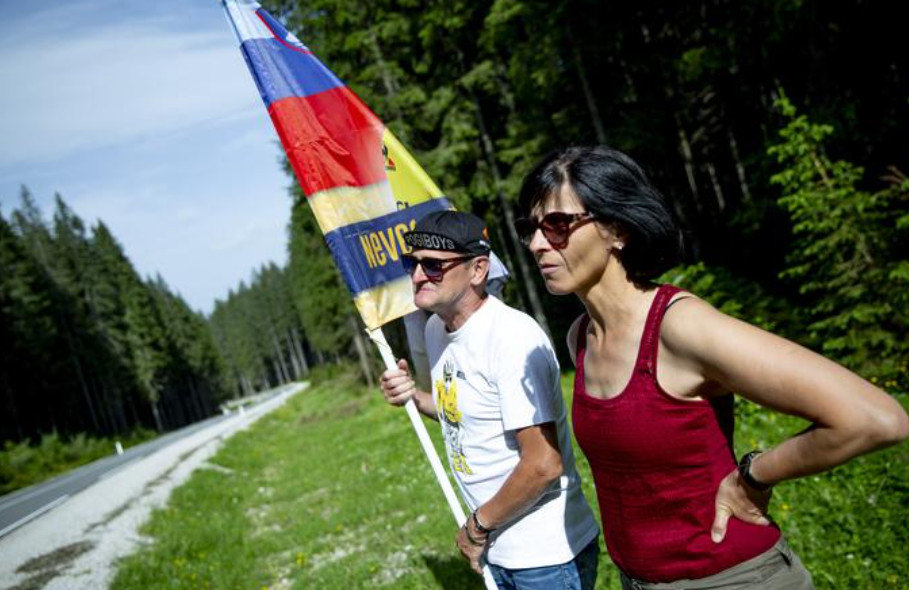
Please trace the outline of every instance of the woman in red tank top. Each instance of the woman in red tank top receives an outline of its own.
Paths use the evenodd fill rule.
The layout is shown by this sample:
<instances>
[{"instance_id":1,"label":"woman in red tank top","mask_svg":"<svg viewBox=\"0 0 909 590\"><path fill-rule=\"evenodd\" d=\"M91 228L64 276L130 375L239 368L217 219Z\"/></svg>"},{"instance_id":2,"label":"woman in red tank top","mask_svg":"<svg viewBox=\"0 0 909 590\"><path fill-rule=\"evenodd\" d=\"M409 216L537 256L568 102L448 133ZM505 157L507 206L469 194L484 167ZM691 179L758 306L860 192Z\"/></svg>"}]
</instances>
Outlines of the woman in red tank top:
<instances>
[{"instance_id":1,"label":"woman in red tank top","mask_svg":"<svg viewBox=\"0 0 909 590\"><path fill-rule=\"evenodd\" d=\"M591 466L597 490L606 545L621 573L624 588L812 588L810 577L766 514L772 487L782 481L821 472L861 454L899 442L909 436L909 418L894 399L855 374L802 347L723 314L695 296L668 285L658 287L650 281L676 263L680 239L669 209L637 164L617 150L598 148L569 148L544 158L524 181L520 202L526 216L515 227L533 254L550 293L578 295L587 310L570 328L568 344L577 368L572 416L576 437ZM767 451L748 453L737 462L733 450L733 391L758 404L812 421L814 426Z\"/></svg>"}]
</instances>

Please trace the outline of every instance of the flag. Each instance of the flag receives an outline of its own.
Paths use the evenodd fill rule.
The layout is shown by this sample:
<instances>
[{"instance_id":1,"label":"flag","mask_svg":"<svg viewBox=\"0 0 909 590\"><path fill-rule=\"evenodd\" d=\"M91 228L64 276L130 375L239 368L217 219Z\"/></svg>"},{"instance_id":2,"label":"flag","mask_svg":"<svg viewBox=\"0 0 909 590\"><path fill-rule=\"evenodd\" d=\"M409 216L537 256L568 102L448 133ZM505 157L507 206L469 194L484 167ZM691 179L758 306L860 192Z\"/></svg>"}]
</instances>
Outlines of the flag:
<instances>
[{"instance_id":1,"label":"flag","mask_svg":"<svg viewBox=\"0 0 909 590\"><path fill-rule=\"evenodd\" d=\"M255 2L244 0L222 0L226 14L292 167L343 278L367 327L371 330L414 310L412 287L399 258L408 250L402 235L414 227L417 219L432 211L451 208L449 202L421 167L372 111L302 43Z\"/></svg>"}]
</instances>

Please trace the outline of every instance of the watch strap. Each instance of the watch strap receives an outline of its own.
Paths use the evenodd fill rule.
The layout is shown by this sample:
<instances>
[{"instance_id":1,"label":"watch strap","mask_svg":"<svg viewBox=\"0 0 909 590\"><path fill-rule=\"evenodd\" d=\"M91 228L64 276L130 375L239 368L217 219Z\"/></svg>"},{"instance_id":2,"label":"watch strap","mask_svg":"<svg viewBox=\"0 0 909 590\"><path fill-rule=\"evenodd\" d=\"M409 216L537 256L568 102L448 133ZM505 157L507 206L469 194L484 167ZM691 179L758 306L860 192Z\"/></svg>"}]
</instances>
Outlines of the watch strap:
<instances>
[{"instance_id":1,"label":"watch strap","mask_svg":"<svg viewBox=\"0 0 909 590\"><path fill-rule=\"evenodd\" d=\"M772 484L766 484L755 479L751 473L751 464L756 457L762 453L758 450L753 450L743 455L738 465L738 470L745 483L757 491L764 491L769 490L772 486Z\"/></svg>"}]
</instances>

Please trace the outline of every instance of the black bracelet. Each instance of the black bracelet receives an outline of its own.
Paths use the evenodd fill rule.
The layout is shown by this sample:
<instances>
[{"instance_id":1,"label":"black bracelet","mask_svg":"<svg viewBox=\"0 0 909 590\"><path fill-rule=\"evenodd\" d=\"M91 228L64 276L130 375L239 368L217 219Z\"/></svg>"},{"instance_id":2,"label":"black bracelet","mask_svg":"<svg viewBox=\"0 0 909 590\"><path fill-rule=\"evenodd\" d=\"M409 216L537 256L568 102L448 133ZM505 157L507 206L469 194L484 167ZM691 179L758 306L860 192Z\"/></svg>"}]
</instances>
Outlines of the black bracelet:
<instances>
[{"instance_id":1,"label":"black bracelet","mask_svg":"<svg viewBox=\"0 0 909 590\"><path fill-rule=\"evenodd\" d=\"M477 511L476 510L471 513L471 518L473 521L475 528L479 531L487 535L491 533L496 529L492 528L487 528L481 524L477 515Z\"/></svg>"},{"instance_id":2,"label":"black bracelet","mask_svg":"<svg viewBox=\"0 0 909 590\"><path fill-rule=\"evenodd\" d=\"M753 450L744 455L739 462L738 469L740 475L747 485L758 491L768 491L773 485L757 481L750 472L752 462L757 456L761 454L761 451Z\"/></svg>"},{"instance_id":3,"label":"black bracelet","mask_svg":"<svg viewBox=\"0 0 909 590\"><path fill-rule=\"evenodd\" d=\"M477 546L484 546L486 541L480 541L473 537L470 532L468 523L464 523L463 529L468 540L472 545Z\"/></svg>"}]
</instances>

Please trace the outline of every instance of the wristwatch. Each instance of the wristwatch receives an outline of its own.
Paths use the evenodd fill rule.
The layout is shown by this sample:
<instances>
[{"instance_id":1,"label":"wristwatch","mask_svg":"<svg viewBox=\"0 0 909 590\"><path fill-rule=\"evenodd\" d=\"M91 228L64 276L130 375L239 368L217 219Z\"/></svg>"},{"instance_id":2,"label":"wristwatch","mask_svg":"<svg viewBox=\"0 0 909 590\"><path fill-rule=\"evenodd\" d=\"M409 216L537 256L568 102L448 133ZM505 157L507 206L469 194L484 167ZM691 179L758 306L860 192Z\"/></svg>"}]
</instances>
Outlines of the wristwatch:
<instances>
[{"instance_id":1,"label":"wristwatch","mask_svg":"<svg viewBox=\"0 0 909 590\"><path fill-rule=\"evenodd\" d=\"M738 464L738 471L742 478L749 486L758 491L765 491L770 489L773 485L760 482L753 477L751 473L751 466L753 459L762 453L758 450L753 450L743 455Z\"/></svg>"}]
</instances>

